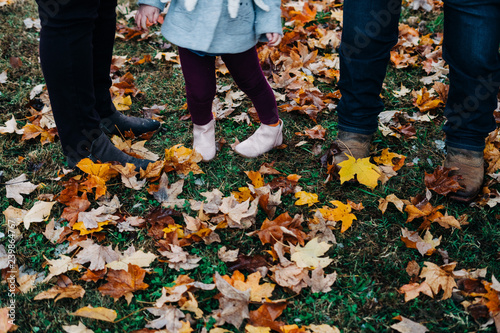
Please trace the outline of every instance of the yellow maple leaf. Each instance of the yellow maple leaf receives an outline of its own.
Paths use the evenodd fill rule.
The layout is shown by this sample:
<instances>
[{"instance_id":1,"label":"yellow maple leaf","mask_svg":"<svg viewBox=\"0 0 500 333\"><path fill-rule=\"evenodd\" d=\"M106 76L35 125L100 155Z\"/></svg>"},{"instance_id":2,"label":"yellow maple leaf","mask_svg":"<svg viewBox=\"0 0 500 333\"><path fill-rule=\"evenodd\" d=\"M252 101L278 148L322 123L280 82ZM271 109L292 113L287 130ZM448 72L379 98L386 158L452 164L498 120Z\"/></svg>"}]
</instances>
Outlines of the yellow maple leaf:
<instances>
[{"instance_id":1,"label":"yellow maple leaf","mask_svg":"<svg viewBox=\"0 0 500 333\"><path fill-rule=\"evenodd\" d=\"M129 110L132 103L131 97L129 96L117 96L113 99L113 103L118 111L120 111Z\"/></svg>"},{"instance_id":2,"label":"yellow maple leaf","mask_svg":"<svg viewBox=\"0 0 500 333\"><path fill-rule=\"evenodd\" d=\"M313 204L317 202L319 202L317 194L305 192L306 191L300 191L296 193L295 194L295 198L299 198L300 199L295 202L295 205L300 206L298 205L303 205L307 204L309 207Z\"/></svg>"},{"instance_id":3,"label":"yellow maple leaf","mask_svg":"<svg viewBox=\"0 0 500 333\"><path fill-rule=\"evenodd\" d=\"M263 299L270 298L274 289L275 285L270 283L265 283L260 285L259 282L261 278L261 273L257 271L257 272L253 273L248 276L246 281L239 279L233 280L233 286L237 289L241 291L245 291L250 289L250 301L261 302Z\"/></svg>"},{"instance_id":4,"label":"yellow maple leaf","mask_svg":"<svg viewBox=\"0 0 500 333\"><path fill-rule=\"evenodd\" d=\"M380 175L380 171L378 167L370 162L369 157L360 159L356 159L352 156L345 154L349 159L338 164L339 167L341 167L339 173L341 184L352 179L356 176L359 183L363 184L373 189L377 186Z\"/></svg>"},{"instance_id":5,"label":"yellow maple leaf","mask_svg":"<svg viewBox=\"0 0 500 333\"><path fill-rule=\"evenodd\" d=\"M231 193L235 198L237 201L241 203L247 200L253 200L254 198L249 188L247 187L241 187L237 189L239 190L237 191L231 192Z\"/></svg>"},{"instance_id":6,"label":"yellow maple leaf","mask_svg":"<svg viewBox=\"0 0 500 333\"><path fill-rule=\"evenodd\" d=\"M404 164L404 162L406 158L406 156L395 153L389 152L389 148L385 148L382 152L381 156L374 157L374 160L379 166L380 164L388 166L392 166L394 171L398 171ZM397 163L395 165L393 162L394 157L399 159Z\"/></svg>"},{"instance_id":7,"label":"yellow maple leaf","mask_svg":"<svg viewBox=\"0 0 500 333\"><path fill-rule=\"evenodd\" d=\"M262 175L257 171L245 171L245 173L250 179L251 180L254 187L257 188L264 186L264 181Z\"/></svg>"},{"instance_id":8,"label":"yellow maple leaf","mask_svg":"<svg viewBox=\"0 0 500 333\"><path fill-rule=\"evenodd\" d=\"M96 232L102 231L103 230L103 226L107 225L111 221L97 222L98 226L97 228L87 229L84 224L85 223L81 221L76 223L72 226L73 230L77 230L80 231L80 235L84 235L89 234Z\"/></svg>"},{"instance_id":9,"label":"yellow maple leaf","mask_svg":"<svg viewBox=\"0 0 500 333\"><path fill-rule=\"evenodd\" d=\"M349 205L344 204L339 201L335 200L329 202L331 203L337 207L337 208L333 209L332 212L333 218L337 221L342 221L341 233L343 233L352 225L353 221L353 220L357 220L357 217L353 214L351 213L352 207Z\"/></svg>"},{"instance_id":10,"label":"yellow maple leaf","mask_svg":"<svg viewBox=\"0 0 500 333\"><path fill-rule=\"evenodd\" d=\"M190 172L193 172L193 174L199 174L203 172L197 163L201 162L202 158L201 154L191 149L187 148L180 144L179 144L165 150L165 171L176 170L178 174L182 174L186 175Z\"/></svg>"}]
</instances>

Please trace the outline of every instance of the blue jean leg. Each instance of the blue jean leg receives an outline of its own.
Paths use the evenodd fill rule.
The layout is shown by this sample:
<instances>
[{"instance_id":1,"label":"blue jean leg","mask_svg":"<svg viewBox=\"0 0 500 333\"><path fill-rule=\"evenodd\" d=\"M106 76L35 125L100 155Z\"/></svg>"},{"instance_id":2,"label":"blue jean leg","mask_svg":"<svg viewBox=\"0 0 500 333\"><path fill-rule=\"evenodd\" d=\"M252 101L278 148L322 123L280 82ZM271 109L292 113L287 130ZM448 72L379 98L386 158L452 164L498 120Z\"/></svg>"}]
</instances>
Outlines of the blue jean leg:
<instances>
[{"instance_id":1,"label":"blue jean leg","mask_svg":"<svg viewBox=\"0 0 500 333\"><path fill-rule=\"evenodd\" d=\"M500 84L500 0L445 0L445 9L443 55L450 68L450 88L445 113L447 121L443 129L446 134L447 145L452 147L477 151L482 151L485 145L484 138L497 127L492 113L497 108L497 96Z\"/></svg>"},{"instance_id":2,"label":"blue jean leg","mask_svg":"<svg viewBox=\"0 0 500 333\"><path fill-rule=\"evenodd\" d=\"M377 129L377 117L384 107L380 95L390 56L390 50L398 42L398 23L401 10L401 0L345 0L344 5L343 33L340 49L340 73L339 88L342 96L337 109L339 120L339 129L350 132L365 134L373 134Z\"/></svg>"}]
</instances>

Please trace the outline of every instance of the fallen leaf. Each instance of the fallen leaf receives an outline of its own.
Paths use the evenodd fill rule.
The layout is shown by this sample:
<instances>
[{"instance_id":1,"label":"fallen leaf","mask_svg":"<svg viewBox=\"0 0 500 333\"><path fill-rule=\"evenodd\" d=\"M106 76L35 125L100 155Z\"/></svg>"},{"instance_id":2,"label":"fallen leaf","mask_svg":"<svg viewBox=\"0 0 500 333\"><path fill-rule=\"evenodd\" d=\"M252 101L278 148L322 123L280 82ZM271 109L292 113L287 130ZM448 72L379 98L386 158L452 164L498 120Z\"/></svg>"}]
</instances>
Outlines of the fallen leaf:
<instances>
[{"instance_id":1,"label":"fallen leaf","mask_svg":"<svg viewBox=\"0 0 500 333\"><path fill-rule=\"evenodd\" d=\"M305 205L307 204L310 208L314 203L319 202L318 197L318 195L314 193L310 193L303 191L298 191L300 192L295 193L295 198L299 198L300 199L295 202L295 205L299 206L300 205Z\"/></svg>"},{"instance_id":2,"label":"fallen leaf","mask_svg":"<svg viewBox=\"0 0 500 333\"><path fill-rule=\"evenodd\" d=\"M456 262L441 266L441 267L434 264L430 262L424 262L425 267L423 267L420 274L420 278L424 278L426 283L430 286L434 294L438 294L440 290L443 290L444 292L442 299L447 299L451 297L453 288L457 287L456 283L453 277L453 270L457 264Z\"/></svg>"},{"instance_id":3,"label":"fallen leaf","mask_svg":"<svg viewBox=\"0 0 500 333\"><path fill-rule=\"evenodd\" d=\"M115 310L113 310L102 307L93 308L93 307L88 306L79 309L75 312L69 314L71 315L83 317L110 322L114 322L117 316L117 314Z\"/></svg>"},{"instance_id":4,"label":"fallen leaf","mask_svg":"<svg viewBox=\"0 0 500 333\"><path fill-rule=\"evenodd\" d=\"M347 154L348 160L342 162L337 165L341 168L338 175L340 176L341 184L352 179L357 175L358 182L369 187L373 189L377 186L380 175L380 171L377 166L369 162L369 157L361 159L357 159Z\"/></svg>"},{"instance_id":5,"label":"fallen leaf","mask_svg":"<svg viewBox=\"0 0 500 333\"><path fill-rule=\"evenodd\" d=\"M145 290L150 286L143 282L146 271L138 266L132 264L128 264L128 271L122 270L116 270L112 269L108 270L107 279L107 283L98 288L98 289L102 295L108 295L114 298L115 302L124 295L129 305L132 297L132 293L139 290Z\"/></svg>"},{"instance_id":6,"label":"fallen leaf","mask_svg":"<svg viewBox=\"0 0 500 333\"><path fill-rule=\"evenodd\" d=\"M55 302L61 299L66 298L70 298L75 299L84 297L85 291L81 286L77 285L69 285L71 286L63 287L55 286L48 290L40 293L34 297L34 300L53 299L55 298Z\"/></svg>"},{"instance_id":7,"label":"fallen leaf","mask_svg":"<svg viewBox=\"0 0 500 333\"><path fill-rule=\"evenodd\" d=\"M81 322L79 322L78 326L74 325L69 326L69 325L62 326L63 329L68 333L93 333L95 332L89 329Z\"/></svg>"},{"instance_id":8,"label":"fallen leaf","mask_svg":"<svg viewBox=\"0 0 500 333\"><path fill-rule=\"evenodd\" d=\"M244 319L249 317L249 311L248 307L250 300L250 290L245 291L241 291L232 286L220 276L219 272L215 272L215 281L217 289L221 292L222 296L219 300L220 307L214 313L217 318L220 325L222 325L227 322L238 328L240 327Z\"/></svg>"},{"instance_id":9,"label":"fallen leaf","mask_svg":"<svg viewBox=\"0 0 500 333\"><path fill-rule=\"evenodd\" d=\"M6 191L6 198L11 198L15 200L19 205L22 205L23 201L21 194L29 194L33 192L39 186L27 181L27 177L25 173L15 178L10 180L5 183Z\"/></svg>"},{"instance_id":10,"label":"fallen leaf","mask_svg":"<svg viewBox=\"0 0 500 333\"><path fill-rule=\"evenodd\" d=\"M33 206L26 214L23 219L24 225L26 230L30 229L29 228L31 223L45 221L49 216L55 201L51 202L37 201Z\"/></svg>"},{"instance_id":11,"label":"fallen leaf","mask_svg":"<svg viewBox=\"0 0 500 333\"><path fill-rule=\"evenodd\" d=\"M19 134L23 134L23 130L17 128L17 123L13 115L11 118L11 119L6 122L4 127L0 127L0 134L14 133ZM1 77L0 80L1 82Z\"/></svg>"},{"instance_id":12,"label":"fallen leaf","mask_svg":"<svg viewBox=\"0 0 500 333\"><path fill-rule=\"evenodd\" d=\"M424 333L429 331L426 327L422 325L404 317L399 315L394 318L392 318L400 321L400 322L396 324L391 325L391 328L399 332L404 333Z\"/></svg>"},{"instance_id":13,"label":"fallen leaf","mask_svg":"<svg viewBox=\"0 0 500 333\"><path fill-rule=\"evenodd\" d=\"M299 245L295 246L291 245L291 260L295 262L299 268L312 268L321 267L323 268L329 265L333 260L329 258L321 258L320 256L324 255L329 249L333 245L330 245L324 242L318 243L317 238L315 238L310 241L303 247Z\"/></svg>"},{"instance_id":14,"label":"fallen leaf","mask_svg":"<svg viewBox=\"0 0 500 333\"><path fill-rule=\"evenodd\" d=\"M458 175L449 176L449 174L453 169L442 167L444 166L438 166L431 175L425 172L425 186L430 189L441 195L445 195L456 192L459 190L463 189L458 182L462 177Z\"/></svg>"}]
</instances>

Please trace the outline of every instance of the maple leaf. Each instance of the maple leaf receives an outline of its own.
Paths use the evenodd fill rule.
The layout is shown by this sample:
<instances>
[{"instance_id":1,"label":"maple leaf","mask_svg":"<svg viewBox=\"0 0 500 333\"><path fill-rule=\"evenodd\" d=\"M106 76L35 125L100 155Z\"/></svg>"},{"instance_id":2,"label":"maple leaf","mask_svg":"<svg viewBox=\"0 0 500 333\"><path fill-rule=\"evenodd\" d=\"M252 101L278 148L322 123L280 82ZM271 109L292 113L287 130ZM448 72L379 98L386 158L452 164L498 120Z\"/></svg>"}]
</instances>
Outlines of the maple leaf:
<instances>
[{"instance_id":1,"label":"maple leaf","mask_svg":"<svg viewBox=\"0 0 500 333\"><path fill-rule=\"evenodd\" d=\"M215 214L219 212L219 207L222 203L223 194L219 189L215 189L209 192L202 192L199 194L205 197L204 202L194 201L195 200L190 200L191 205L191 209L199 211L203 208L203 211L207 214ZM246 200L238 200L240 203Z\"/></svg>"},{"instance_id":2,"label":"maple leaf","mask_svg":"<svg viewBox=\"0 0 500 333\"><path fill-rule=\"evenodd\" d=\"M344 204L338 200L330 201L330 203L338 207L333 209L326 207L318 210L326 220L342 221L341 233L343 233L348 229L349 229L352 224L353 220L357 220L356 216L351 213L352 207L349 205Z\"/></svg>"},{"instance_id":3,"label":"maple leaf","mask_svg":"<svg viewBox=\"0 0 500 333\"><path fill-rule=\"evenodd\" d=\"M83 159L76 165L79 169L88 174L88 179L81 184L88 190L96 189L95 193L96 199L100 197L106 193L107 189L105 184L108 180L116 175L116 171L112 170L110 163L99 164L94 162L88 158Z\"/></svg>"},{"instance_id":4,"label":"maple leaf","mask_svg":"<svg viewBox=\"0 0 500 333\"><path fill-rule=\"evenodd\" d=\"M448 176L450 172L457 169L451 168L447 168L442 166L438 166L431 175L425 172L425 186L430 189L441 195L445 195L456 192L459 190L463 189L463 188L458 181L463 178L459 175Z\"/></svg>"},{"instance_id":5,"label":"maple leaf","mask_svg":"<svg viewBox=\"0 0 500 333\"><path fill-rule=\"evenodd\" d=\"M227 281L222 278L218 272L216 272L214 278L217 289L221 292L222 296L219 300L220 308L213 313L218 320L218 324L222 325L227 322L238 328L240 327L244 319L249 317L249 312L248 305L250 301L250 290L241 291L230 285Z\"/></svg>"},{"instance_id":6,"label":"maple leaf","mask_svg":"<svg viewBox=\"0 0 500 333\"><path fill-rule=\"evenodd\" d=\"M270 298L274 289L274 285L269 283L265 283L259 286L259 282L262 276L261 276L260 272L256 272L249 275L245 282L245 276L237 270L233 272L233 277L223 276L221 277L237 289L241 291L245 291L250 289L250 301L255 302L261 302L263 299Z\"/></svg>"},{"instance_id":7,"label":"maple leaf","mask_svg":"<svg viewBox=\"0 0 500 333\"><path fill-rule=\"evenodd\" d=\"M309 286L310 286L313 293L317 293L321 292L326 293L332 290L331 287L338 277L336 272L329 274L325 274L322 267L316 267L311 273L311 277L309 281L307 281Z\"/></svg>"},{"instance_id":8,"label":"maple leaf","mask_svg":"<svg viewBox=\"0 0 500 333\"><path fill-rule=\"evenodd\" d=\"M89 269L93 271L96 270L101 270L105 268L105 264L115 261L120 259L120 254L112 249L112 246L105 247L97 244L93 244L86 247L78 253L74 262L78 264L84 264L90 262Z\"/></svg>"},{"instance_id":9,"label":"maple leaf","mask_svg":"<svg viewBox=\"0 0 500 333\"><path fill-rule=\"evenodd\" d=\"M135 165L130 163L126 163L126 166L118 165L113 165L112 168L121 174L121 179L123 184L127 187L135 190L139 190L143 187L146 182L146 179L139 181L137 180L136 175L139 173L135 171Z\"/></svg>"},{"instance_id":10,"label":"maple leaf","mask_svg":"<svg viewBox=\"0 0 500 333\"><path fill-rule=\"evenodd\" d=\"M22 129L18 129L17 127L17 123L13 115L12 117L9 121L5 122L5 126L4 127L0 127L0 134L14 133L19 134L23 134L24 130Z\"/></svg>"},{"instance_id":11,"label":"maple leaf","mask_svg":"<svg viewBox=\"0 0 500 333\"><path fill-rule=\"evenodd\" d=\"M341 168L339 173L341 184L352 179L357 175L358 182L369 187L373 189L377 186L380 175L380 171L377 166L369 162L369 157L360 159L356 159L351 156L346 154L348 160L342 162L337 165Z\"/></svg>"},{"instance_id":12,"label":"maple leaf","mask_svg":"<svg viewBox=\"0 0 500 333\"><path fill-rule=\"evenodd\" d=\"M299 245L295 246L291 245L291 260L295 262L299 268L312 268L321 267L323 268L329 265L333 260L329 258L321 258L320 256L324 255L329 249L333 245L330 245L324 242L318 243L317 237L309 241L303 248Z\"/></svg>"},{"instance_id":13,"label":"maple leaf","mask_svg":"<svg viewBox=\"0 0 500 333\"><path fill-rule=\"evenodd\" d=\"M305 287L309 285L305 282L309 280L308 269L299 267L294 263L289 262L288 264L279 264L271 267L270 269L273 273L272 277L275 282L282 287L289 288L293 291L298 294Z\"/></svg>"},{"instance_id":14,"label":"maple leaf","mask_svg":"<svg viewBox=\"0 0 500 333\"><path fill-rule=\"evenodd\" d=\"M23 133L21 140L23 141L38 137L40 134L40 141L42 145L54 142L55 138L55 135L57 135L57 128L52 128L47 130L31 123L27 123L22 129Z\"/></svg>"},{"instance_id":15,"label":"maple leaf","mask_svg":"<svg viewBox=\"0 0 500 333\"><path fill-rule=\"evenodd\" d=\"M382 211L382 214L384 214L387 208L389 203L393 203L400 212L403 212L403 210L405 203L404 201L400 199L394 194L390 194L385 198L380 198L379 200L379 204L378 208Z\"/></svg>"},{"instance_id":16,"label":"maple leaf","mask_svg":"<svg viewBox=\"0 0 500 333\"><path fill-rule=\"evenodd\" d=\"M409 319L399 315L392 319L396 319L400 321L399 323L395 324L392 325L391 328L398 331L398 332L405 333L424 333L429 331L426 327Z\"/></svg>"},{"instance_id":17,"label":"maple leaf","mask_svg":"<svg viewBox=\"0 0 500 333\"><path fill-rule=\"evenodd\" d=\"M222 246L218 251L217 254L219 259L224 262L235 262L238 258L239 249L233 250L227 250L226 246Z\"/></svg>"},{"instance_id":18,"label":"maple leaf","mask_svg":"<svg viewBox=\"0 0 500 333\"><path fill-rule=\"evenodd\" d=\"M282 173L280 172L274 168L275 161L274 161L270 163L263 163L259 169L258 173L259 172L261 174L274 175L278 175Z\"/></svg>"},{"instance_id":19,"label":"maple leaf","mask_svg":"<svg viewBox=\"0 0 500 333\"><path fill-rule=\"evenodd\" d=\"M312 139L316 139L325 140L326 129L320 125L317 125L313 127L314 128L304 130L304 134L302 134L301 132L297 132L294 134L301 136L306 136Z\"/></svg>"},{"instance_id":20,"label":"maple leaf","mask_svg":"<svg viewBox=\"0 0 500 333\"><path fill-rule=\"evenodd\" d=\"M63 325L62 328L68 333L93 333L95 332L89 329L81 322L79 322L78 326L74 325Z\"/></svg>"},{"instance_id":21,"label":"maple leaf","mask_svg":"<svg viewBox=\"0 0 500 333\"><path fill-rule=\"evenodd\" d=\"M89 306L78 309L76 312L69 314L71 315L89 318L99 320L110 322L114 322L117 316L117 314L115 310L108 309L103 307L99 307L95 308Z\"/></svg>"},{"instance_id":22,"label":"maple leaf","mask_svg":"<svg viewBox=\"0 0 500 333\"><path fill-rule=\"evenodd\" d=\"M11 198L15 200L19 205L22 205L24 199L21 194L29 194L39 187L35 185L27 181L27 177L24 173L19 176L6 182L5 184L6 190L6 198Z\"/></svg>"},{"instance_id":23,"label":"maple leaf","mask_svg":"<svg viewBox=\"0 0 500 333\"><path fill-rule=\"evenodd\" d=\"M419 92L418 92L413 91L412 94L413 98L414 96L414 100L413 104L421 111L419 112L424 112L435 109L440 106L444 104L442 100L438 99L433 99L430 94L424 86Z\"/></svg>"},{"instance_id":24,"label":"maple leaf","mask_svg":"<svg viewBox=\"0 0 500 333\"><path fill-rule=\"evenodd\" d=\"M26 214L23 219L24 225L26 230L30 229L29 228L31 223L36 222L41 222L46 220L49 216L55 201L51 202L37 201L33 206Z\"/></svg>"},{"instance_id":25,"label":"maple leaf","mask_svg":"<svg viewBox=\"0 0 500 333\"><path fill-rule=\"evenodd\" d=\"M443 290L444 292L442 299L447 299L451 297L453 288L457 287L456 283L453 276L453 270L457 264L456 262L444 265L440 267L430 262L424 262L425 267L423 267L419 277L421 278L425 278L425 282L429 285L432 290L434 294L438 294L440 290Z\"/></svg>"},{"instance_id":26,"label":"maple leaf","mask_svg":"<svg viewBox=\"0 0 500 333\"><path fill-rule=\"evenodd\" d=\"M238 203L238 202L233 196L222 198L222 203L219 208L222 213L224 213L227 222L229 227L234 228L239 228L246 229L252 226L255 222L255 218L257 214L258 208L258 200L255 200L250 204L249 200L242 203Z\"/></svg>"},{"instance_id":27,"label":"maple leaf","mask_svg":"<svg viewBox=\"0 0 500 333\"><path fill-rule=\"evenodd\" d=\"M59 299L66 298L70 298L75 299L83 297L85 293L85 291L81 286L77 285L70 285L66 287L55 286L48 290L40 293L34 297L34 300L51 299L55 298L56 303Z\"/></svg>"},{"instance_id":28,"label":"maple leaf","mask_svg":"<svg viewBox=\"0 0 500 333\"><path fill-rule=\"evenodd\" d=\"M61 259L53 260L48 259L44 256L50 266L49 267L49 275L41 282L47 282L53 277L64 273L70 270L80 270L80 266L78 263L74 262L72 258L64 255L60 255Z\"/></svg>"},{"instance_id":29,"label":"maple leaf","mask_svg":"<svg viewBox=\"0 0 500 333\"><path fill-rule=\"evenodd\" d=\"M176 170L177 173L186 175L193 171L193 174L199 174L203 173L203 172L197 163L202 162L202 156L197 152L183 146L179 144L165 150L165 165L166 171L171 170Z\"/></svg>"},{"instance_id":30,"label":"maple leaf","mask_svg":"<svg viewBox=\"0 0 500 333\"><path fill-rule=\"evenodd\" d=\"M254 187L257 188L264 186L264 181L262 176L259 171L245 171L245 173L250 179L251 180Z\"/></svg>"},{"instance_id":31,"label":"maple leaf","mask_svg":"<svg viewBox=\"0 0 500 333\"><path fill-rule=\"evenodd\" d=\"M330 242L336 245L336 239L332 231L333 227L336 225L336 221L329 221L325 219L319 209L315 211L313 218L309 218L308 228L309 226L310 231L308 235L311 239L317 237L319 242Z\"/></svg>"},{"instance_id":32,"label":"maple leaf","mask_svg":"<svg viewBox=\"0 0 500 333\"><path fill-rule=\"evenodd\" d=\"M178 271L181 269L189 270L198 267L198 262L202 259L194 255L189 255L189 253L185 251L179 246L171 244L170 247L170 251L159 251L160 253L168 258L169 267L174 269Z\"/></svg>"},{"instance_id":33,"label":"maple leaf","mask_svg":"<svg viewBox=\"0 0 500 333\"><path fill-rule=\"evenodd\" d=\"M124 295L127 300L129 305L134 291L143 290L147 289L149 285L143 282L146 271L138 266L128 263L128 271L109 269L107 276L107 283L98 288L102 295L108 295L114 298L115 302Z\"/></svg>"},{"instance_id":34,"label":"maple leaf","mask_svg":"<svg viewBox=\"0 0 500 333\"><path fill-rule=\"evenodd\" d=\"M149 181L154 181L158 179L160 176L165 164L165 161L161 160L153 163L149 163L145 171L141 167L140 174L140 178L145 178L151 180Z\"/></svg>"},{"instance_id":35,"label":"maple leaf","mask_svg":"<svg viewBox=\"0 0 500 333\"><path fill-rule=\"evenodd\" d=\"M374 157L374 160L378 165L383 164L381 165L391 166L394 171L398 171L404 164L404 162L406 158L406 156L395 153L389 152L389 148L385 148L382 152L381 156L378 156ZM394 164L394 159L396 159L396 164Z\"/></svg>"},{"instance_id":36,"label":"maple leaf","mask_svg":"<svg viewBox=\"0 0 500 333\"><path fill-rule=\"evenodd\" d=\"M124 96L118 95L113 98L113 103L115 107L118 111L122 111L129 110L132 103L131 97L129 96Z\"/></svg>"},{"instance_id":37,"label":"maple leaf","mask_svg":"<svg viewBox=\"0 0 500 333\"><path fill-rule=\"evenodd\" d=\"M434 297L434 295L430 287L426 282L422 282L421 284L417 283L413 283L407 284L403 286L399 289L399 292L405 294L405 302L407 302L413 299L418 297L420 293L422 293L432 298Z\"/></svg>"},{"instance_id":38,"label":"maple leaf","mask_svg":"<svg viewBox=\"0 0 500 333\"><path fill-rule=\"evenodd\" d=\"M198 307L198 303L194 296L191 292L188 291L188 295L189 299L185 301L182 305L180 309L183 310L189 311L194 313L196 319L201 319L203 316L203 311Z\"/></svg>"},{"instance_id":39,"label":"maple leaf","mask_svg":"<svg viewBox=\"0 0 500 333\"><path fill-rule=\"evenodd\" d=\"M287 302L283 301L282 302L270 303L265 303L261 305L258 309L249 313L250 323L256 326L263 327L267 327L273 329L274 331L281 332L281 328L285 323L275 320L280 316L287 306Z\"/></svg>"},{"instance_id":40,"label":"maple leaf","mask_svg":"<svg viewBox=\"0 0 500 333\"><path fill-rule=\"evenodd\" d=\"M144 146L147 140L139 141L132 144L132 140L126 140L124 141L119 137L115 135L110 139L116 147L127 154L134 157L141 159L145 159L153 161L157 161L159 158L158 154L153 153L146 148ZM127 169L130 167L126 167ZM119 171L119 169L116 170Z\"/></svg>"},{"instance_id":41,"label":"maple leaf","mask_svg":"<svg viewBox=\"0 0 500 333\"><path fill-rule=\"evenodd\" d=\"M125 251L119 260L108 263L105 267L117 270L127 270L130 263L139 267L148 267L157 257L156 255L150 252L145 253L142 250L136 251L133 245Z\"/></svg>"},{"instance_id":42,"label":"maple leaf","mask_svg":"<svg viewBox=\"0 0 500 333\"><path fill-rule=\"evenodd\" d=\"M303 221L302 215L297 215L292 219L289 214L286 212L277 217L275 220L271 220L267 219L263 222L260 230L256 231L263 245L267 243L274 244L277 242L287 242L304 244L304 239L306 238L306 234L302 230L301 224Z\"/></svg>"},{"instance_id":43,"label":"maple leaf","mask_svg":"<svg viewBox=\"0 0 500 333\"><path fill-rule=\"evenodd\" d=\"M160 317L150 322L145 327L157 329L165 328L167 332L179 332L183 327L185 322L184 322L179 319L185 318L185 314L177 308L169 305L165 305L160 308L146 308L152 314Z\"/></svg>"},{"instance_id":44,"label":"maple leaf","mask_svg":"<svg viewBox=\"0 0 500 333\"><path fill-rule=\"evenodd\" d=\"M402 228L402 236L401 238L408 248L412 248L416 249L420 252L422 256L427 255L432 255L436 251L436 247L440 244L441 238L437 239L433 239L433 235L427 229L423 239L418 235L418 232L413 232L409 231L405 228Z\"/></svg>"},{"instance_id":45,"label":"maple leaf","mask_svg":"<svg viewBox=\"0 0 500 333\"><path fill-rule=\"evenodd\" d=\"M318 195L314 193L309 193L304 191L300 191L296 193L295 194L295 198L299 198L300 199L295 202L295 205L300 206L298 205L303 205L307 204L310 208L314 203L319 202L318 197Z\"/></svg>"},{"instance_id":46,"label":"maple leaf","mask_svg":"<svg viewBox=\"0 0 500 333\"><path fill-rule=\"evenodd\" d=\"M74 196L70 201L66 203L67 207L65 207L61 216L61 219L66 219L71 227L78 219L79 213L84 212L89 208L91 204L87 197L85 192L82 197Z\"/></svg>"}]
</instances>

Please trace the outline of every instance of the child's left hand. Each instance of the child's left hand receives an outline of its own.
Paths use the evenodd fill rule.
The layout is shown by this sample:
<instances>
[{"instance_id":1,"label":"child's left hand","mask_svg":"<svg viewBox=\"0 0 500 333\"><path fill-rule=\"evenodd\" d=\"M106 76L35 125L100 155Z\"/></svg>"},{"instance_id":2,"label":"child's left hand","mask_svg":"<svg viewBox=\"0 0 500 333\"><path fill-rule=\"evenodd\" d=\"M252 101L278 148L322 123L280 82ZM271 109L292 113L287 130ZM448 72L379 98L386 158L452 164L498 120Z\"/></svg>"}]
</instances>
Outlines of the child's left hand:
<instances>
[{"instance_id":1,"label":"child's left hand","mask_svg":"<svg viewBox=\"0 0 500 333\"><path fill-rule=\"evenodd\" d=\"M278 33L266 33L266 37L268 38L268 46L276 46L280 44L282 38L280 34Z\"/></svg>"}]
</instances>

